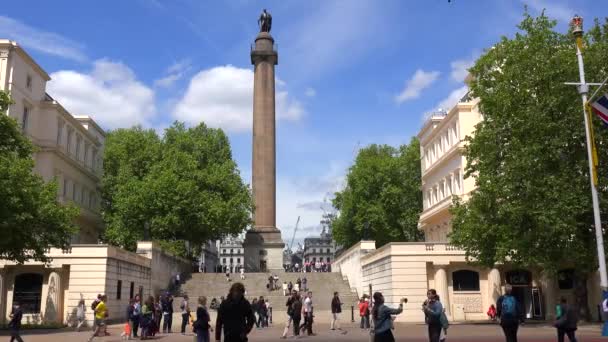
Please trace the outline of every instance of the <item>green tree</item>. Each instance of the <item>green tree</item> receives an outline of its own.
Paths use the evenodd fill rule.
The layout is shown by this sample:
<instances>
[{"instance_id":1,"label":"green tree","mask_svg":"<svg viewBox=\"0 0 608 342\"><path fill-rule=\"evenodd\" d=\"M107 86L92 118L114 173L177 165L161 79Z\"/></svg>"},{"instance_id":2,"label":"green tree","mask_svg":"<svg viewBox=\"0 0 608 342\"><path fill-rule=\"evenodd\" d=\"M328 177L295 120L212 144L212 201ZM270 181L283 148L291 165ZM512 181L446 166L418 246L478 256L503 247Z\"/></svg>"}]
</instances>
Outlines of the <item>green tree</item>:
<instances>
[{"instance_id":1,"label":"green tree","mask_svg":"<svg viewBox=\"0 0 608 342\"><path fill-rule=\"evenodd\" d=\"M572 267L579 271L579 287L583 293L588 272L598 269L594 234L584 127L580 98L575 87L562 84L579 78L573 38L568 34L554 31L556 22L543 15L535 19L526 13L519 27L520 31L512 38L504 38L483 54L470 71L473 77L471 95L479 99L479 108L483 115L483 121L476 126L474 137L466 137L467 147L465 153L467 161L465 177L474 177L477 187L466 203L456 201L452 209L453 215L451 241L466 251L467 256L486 266L507 262L545 270L551 277L560 267ZM601 26L597 23L586 36L585 64L588 77L596 81L602 80L608 75L605 68L608 57L608 24ZM605 201L608 189L608 158L601 158L600 173L600 194ZM601 155L605 157L608 144L608 132L596 122L596 136ZM602 207L604 221L608 218L607 206L603 200ZM581 299L580 304L587 304Z\"/></svg>"},{"instance_id":2,"label":"green tree","mask_svg":"<svg viewBox=\"0 0 608 342\"><path fill-rule=\"evenodd\" d=\"M189 241L193 248L210 239L216 239L229 234L237 234L243 231L250 222L252 203L249 187L243 183L232 155L229 140L222 130L209 128L202 124L189 129L180 123L176 123L166 130L162 139L152 130L144 130L138 127L113 131L108 134L104 162L103 199L103 213L107 226L105 237L111 243L133 250L137 241L149 234L148 238L162 241L163 245L179 254L184 255L183 241Z\"/></svg>"},{"instance_id":3,"label":"green tree","mask_svg":"<svg viewBox=\"0 0 608 342\"><path fill-rule=\"evenodd\" d=\"M347 248L363 238L372 239L380 246L392 241L418 241L423 237L417 226L422 206L422 194L420 188L421 178L419 141L413 137L410 143L396 148L386 145L371 145L359 151L354 164L350 167L346 180L346 188L336 193L333 203L339 213L332 223L332 230L336 241Z\"/></svg>"},{"instance_id":4,"label":"green tree","mask_svg":"<svg viewBox=\"0 0 608 342\"><path fill-rule=\"evenodd\" d=\"M50 261L45 254L45 249L53 247L58 248L65 248L69 247L71 237L77 230L73 222L78 214L78 209L72 205L62 205L57 200L57 187L54 181L45 183L41 177L33 173L34 161L32 156L34 148L30 141L22 133L16 121L7 115L6 111L11 102L9 95L0 90L0 230L3 234L0 244L0 258L22 263L27 260Z\"/></svg>"}]
</instances>

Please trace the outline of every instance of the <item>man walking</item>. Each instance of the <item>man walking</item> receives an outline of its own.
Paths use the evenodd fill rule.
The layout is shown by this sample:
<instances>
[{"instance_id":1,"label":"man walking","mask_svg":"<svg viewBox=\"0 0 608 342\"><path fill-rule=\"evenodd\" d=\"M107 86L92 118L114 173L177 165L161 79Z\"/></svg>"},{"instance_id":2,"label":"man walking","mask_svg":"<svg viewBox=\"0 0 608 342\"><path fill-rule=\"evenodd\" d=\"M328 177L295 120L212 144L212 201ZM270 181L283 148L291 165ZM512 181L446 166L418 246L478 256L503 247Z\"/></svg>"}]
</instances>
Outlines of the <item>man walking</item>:
<instances>
[{"instance_id":1,"label":"man walking","mask_svg":"<svg viewBox=\"0 0 608 342\"><path fill-rule=\"evenodd\" d=\"M92 336L88 340L89 342L93 340L99 333L105 331L106 320L108 316L106 303L107 301L107 295L102 295L101 299L95 308L94 313L96 321L96 326Z\"/></svg>"},{"instance_id":2,"label":"man walking","mask_svg":"<svg viewBox=\"0 0 608 342\"><path fill-rule=\"evenodd\" d=\"M299 299L298 293L294 290L291 295L286 302L287 312L287 321L284 330L283 335L280 337L285 340L293 321L295 326L294 317L293 304L296 299ZM296 336L295 331L296 330L298 331L298 336L299 334L299 321L297 326L296 324L296 329L294 329L294 336ZM300 311L301 309L301 301L300 303ZM301 317L301 312L300 314L300 319Z\"/></svg>"},{"instance_id":3,"label":"man walking","mask_svg":"<svg viewBox=\"0 0 608 342\"><path fill-rule=\"evenodd\" d=\"M341 302L339 297L338 292L334 292L334 296L331 302L332 319L331 324L331 330L337 330L335 329L342 330L339 326L339 315L342 311L341 306L342 306L342 302Z\"/></svg>"},{"instance_id":4,"label":"man walking","mask_svg":"<svg viewBox=\"0 0 608 342\"><path fill-rule=\"evenodd\" d=\"M252 329L255 321L255 317L251 305L244 297L245 289L243 284L237 282L232 285L227 298L221 304L218 310L218 314L216 322L215 341L221 341L222 330L224 333L224 342L244 342L248 341L247 336Z\"/></svg>"},{"instance_id":5,"label":"man walking","mask_svg":"<svg viewBox=\"0 0 608 342\"><path fill-rule=\"evenodd\" d=\"M307 331L308 336L313 336L317 335L313 333L312 328L313 320L314 314L313 316L313 311L312 292L309 291L307 296L305 300L304 301L303 309L305 322L304 323L300 328L302 330L306 329Z\"/></svg>"},{"instance_id":6,"label":"man walking","mask_svg":"<svg viewBox=\"0 0 608 342\"><path fill-rule=\"evenodd\" d=\"M19 303L15 301L13 304L13 309L10 315L9 314L10 320L9 324L11 339L10 337L10 342L16 341L23 342L23 340L20 335L21 323L23 313Z\"/></svg>"},{"instance_id":7,"label":"man walking","mask_svg":"<svg viewBox=\"0 0 608 342\"><path fill-rule=\"evenodd\" d=\"M163 316L163 325L162 329L163 333L171 333L172 320L173 314L173 297L168 291L163 298L161 304Z\"/></svg>"},{"instance_id":8,"label":"man walking","mask_svg":"<svg viewBox=\"0 0 608 342\"><path fill-rule=\"evenodd\" d=\"M522 321L521 309L519 304L516 299L512 294L512 285L506 285L505 290L505 294L497 299L497 314L500 320L500 324L503 330L507 342L517 342L517 334L520 321Z\"/></svg>"},{"instance_id":9,"label":"man walking","mask_svg":"<svg viewBox=\"0 0 608 342\"><path fill-rule=\"evenodd\" d=\"M181 312L182 318L181 330L181 334L184 335L186 334L186 327L188 324L189 319L190 315L190 310L188 301L189 297L186 295L184 295L182 302L180 305Z\"/></svg>"}]
</instances>

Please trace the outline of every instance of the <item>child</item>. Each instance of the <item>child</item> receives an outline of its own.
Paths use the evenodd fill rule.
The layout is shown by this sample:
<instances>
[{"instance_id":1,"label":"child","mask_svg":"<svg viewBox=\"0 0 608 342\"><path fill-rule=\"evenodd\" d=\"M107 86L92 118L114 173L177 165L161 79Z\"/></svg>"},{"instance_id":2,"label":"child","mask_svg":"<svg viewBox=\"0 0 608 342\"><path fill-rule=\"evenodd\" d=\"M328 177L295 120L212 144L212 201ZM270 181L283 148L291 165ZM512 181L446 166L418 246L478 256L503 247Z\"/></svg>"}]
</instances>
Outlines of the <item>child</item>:
<instances>
[{"instance_id":1,"label":"child","mask_svg":"<svg viewBox=\"0 0 608 342\"><path fill-rule=\"evenodd\" d=\"M494 304L492 304L489 308L487 314L489 318L493 321L495 321L497 316L497 312L496 308Z\"/></svg>"},{"instance_id":2,"label":"child","mask_svg":"<svg viewBox=\"0 0 608 342\"><path fill-rule=\"evenodd\" d=\"M130 340L131 338L131 325L128 321L127 323L125 323L123 332L121 334L121 338L124 340Z\"/></svg>"}]
</instances>

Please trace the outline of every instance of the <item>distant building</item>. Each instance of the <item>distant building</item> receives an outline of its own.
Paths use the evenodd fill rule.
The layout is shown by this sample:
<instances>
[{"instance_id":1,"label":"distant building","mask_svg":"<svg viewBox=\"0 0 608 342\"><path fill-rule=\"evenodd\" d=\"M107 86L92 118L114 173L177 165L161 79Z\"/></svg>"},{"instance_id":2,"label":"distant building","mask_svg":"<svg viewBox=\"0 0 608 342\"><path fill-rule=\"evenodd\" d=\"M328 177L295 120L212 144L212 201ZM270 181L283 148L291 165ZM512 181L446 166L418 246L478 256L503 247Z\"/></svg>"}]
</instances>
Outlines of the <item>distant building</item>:
<instances>
[{"instance_id":1,"label":"distant building","mask_svg":"<svg viewBox=\"0 0 608 342\"><path fill-rule=\"evenodd\" d=\"M218 250L217 245L215 241L208 241L202 245L201 252L199 259L199 271L202 272L214 272L214 271L219 263L218 254Z\"/></svg>"},{"instance_id":2,"label":"distant building","mask_svg":"<svg viewBox=\"0 0 608 342\"><path fill-rule=\"evenodd\" d=\"M244 255L243 240L239 238L235 237L229 237L219 242L219 263L223 268L228 267L231 272L239 272L240 267L244 265Z\"/></svg>"},{"instance_id":3,"label":"distant building","mask_svg":"<svg viewBox=\"0 0 608 342\"><path fill-rule=\"evenodd\" d=\"M321 236L305 238L304 243L304 250L303 252L304 262L316 263L317 261L322 262L329 263L333 262L335 256L336 246L331 234L331 231L329 227L329 221L322 221L323 229L320 235Z\"/></svg>"}]
</instances>

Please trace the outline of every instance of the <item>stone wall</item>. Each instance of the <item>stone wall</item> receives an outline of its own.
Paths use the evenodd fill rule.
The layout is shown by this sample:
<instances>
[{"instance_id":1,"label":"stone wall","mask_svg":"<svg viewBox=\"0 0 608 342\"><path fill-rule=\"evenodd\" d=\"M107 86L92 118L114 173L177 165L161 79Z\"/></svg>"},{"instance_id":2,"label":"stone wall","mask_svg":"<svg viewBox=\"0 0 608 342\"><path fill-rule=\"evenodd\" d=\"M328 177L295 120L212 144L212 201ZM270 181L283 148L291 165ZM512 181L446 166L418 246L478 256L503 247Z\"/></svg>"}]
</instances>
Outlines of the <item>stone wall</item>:
<instances>
[{"instance_id":1,"label":"stone wall","mask_svg":"<svg viewBox=\"0 0 608 342\"><path fill-rule=\"evenodd\" d=\"M339 255L332 264L332 272L340 272L343 278L348 281L350 287L360 296L365 293L368 293L368 285L363 283L361 267L361 257L375 250L375 241L361 241L348 249Z\"/></svg>"},{"instance_id":2,"label":"stone wall","mask_svg":"<svg viewBox=\"0 0 608 342\"><path fill-rule=\"evenodd\" d=\"M137 254L145 257L151 260L150 265L150 283L151 293L156 296L163 290L169 289L170 281L179 273L183 279L187 278L190 274L192 270L192 265L190 261L170 254L164 251L155 243L147 241L143 242L139 241L137 245Z\"/></svg>"}]
</instances>

